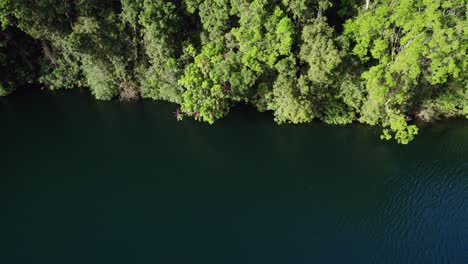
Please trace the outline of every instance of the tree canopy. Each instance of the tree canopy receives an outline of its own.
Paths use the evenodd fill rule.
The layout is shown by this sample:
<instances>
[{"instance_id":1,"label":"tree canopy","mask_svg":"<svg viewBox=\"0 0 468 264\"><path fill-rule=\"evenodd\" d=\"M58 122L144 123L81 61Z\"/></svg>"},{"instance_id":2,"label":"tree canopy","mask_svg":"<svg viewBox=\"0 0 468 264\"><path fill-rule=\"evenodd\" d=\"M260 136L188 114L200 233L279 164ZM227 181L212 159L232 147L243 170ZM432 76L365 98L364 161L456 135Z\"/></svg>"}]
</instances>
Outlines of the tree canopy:
<instances>
[{"instance_id":1,"label":"tree canopy","mask_svg":"<svg viewBox=\"0 0 468 264\"><path fill-rule=\"evenodd\" d=\"M384 0L366 1L344 0L337 1L319 0L93 0L84 1L31 0L0 0L0 65L2 73L0 80L0 97L29 84L40 84L50 89L66 89L86 86L98 100L136 100L140 98L169 101L180 105L177 118L190 117L211 123L227 115L232 107L238 104L249 104L261 111L271 111L276 122L297 124L320 120L329 124L341 125L356 122L382 126L382 139L394 139L403 144L410 142L418 132L417 121L427 122L449 117L468 117L468 25L466 0Z\"/></svg>"}]
</instances>

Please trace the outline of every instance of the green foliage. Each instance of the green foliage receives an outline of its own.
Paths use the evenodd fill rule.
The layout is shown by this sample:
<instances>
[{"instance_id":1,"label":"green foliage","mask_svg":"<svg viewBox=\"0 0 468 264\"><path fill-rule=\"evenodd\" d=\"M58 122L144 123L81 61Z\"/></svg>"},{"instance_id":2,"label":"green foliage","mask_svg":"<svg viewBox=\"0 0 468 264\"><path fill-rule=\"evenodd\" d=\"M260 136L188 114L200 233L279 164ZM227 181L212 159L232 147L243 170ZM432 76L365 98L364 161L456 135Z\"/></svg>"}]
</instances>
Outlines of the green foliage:
<instances>
[{"instance_id":1,"label":"green foliage","mask_svg":"<svg viewBox=\"0 0 468 264\"><path fill-rule=\"evenodd\" d=\"M389 114L388 120L385 121L383 125L386 127L383 131L383 135L380 138L388 140L394 137L400 144L407 144L414 139L414 136L418 134L418 128L414 125L408 125L407 121L405 120L405 116L401 114L398 110L395 111L391 111Z\"/></svg>"},{"instance_id":2,"label":"green foliage","mask_svg":"<svg viewBox=\"0 0 468 264\"><path fill-rule=\"evenodd\" d=\"M341 125L349 124L352 123L355 117L355 112L353 111L341 102L341 101L336 100L334 101L330 101L327 106L327 107L323 109L321 117L320 117L322 121L328 124Z\"/></svg>"},{"instance_id":3,"label":"green foliage","mask_svg":"<svg viewBox=\"0 0 468 264\"><path fill-rule=\"evenodd\" d=\"M225 32L229 30L231 25L230 24L231 15L230 0L206 0L201 3L199 7L199 15L204 28L209 34L209 39L215 39L222 36Z\"/></svg>"},{"instance_id":4,"label":"green foliage","mask_svg":"<svg viewBox=\"0 0 468 264\"><path fill-rule=\"evenodd\" d=\"M223 117L229 108L229 103L227 93L229 92L224 88L226 84L221 76L217 74L215 68L218 67L223 59L222 54L224 46L221 38L204 46L201 52L194 59L195 61L187 66L183 75L179 82L186 90L183 95L183 101L180 109L185 113L193 116L198 120L209 122L211 125L217 119Z\"/></svg>"},{"instance_id":5,"label":"green foliage","mask_svg":"<svg viewBox=\"0 0 468 264\"><path fill-rule=\"evenodd\" d=\"M332 2L325 0L282 0L282 4L286 7L287 11L292 14L292 17L296 20L300 21L301 23L308 22L308 21L321 16L323 12L332 6Z\"/></svg>"},{"instance_id":6,"label":"green foliage","mask_svg":"<svg viewBox=\"0 0 468 264\"><path fill-rule=\"evenodd\" d=\"M289 55L290 50L293 42L293 30L292 23L279 6L268 6L265 1L255 0L249 5L244 5L240 10L240 17L239 21L240 27L232 29L232 33L236 38L239 44L239 52L242 53L242 61L248 68L257 73L263 73L266 69L273 69L280 55Z\"/></svg>"},{"instance_id":7,"label":"green foliage","mask_svg":"<svg viewBox=\"0 0 468 264\"><path fill-rule=\"evenodd\" d=\"M299 89L296 77L296 65L295 60L291 57L282 60L276 65L279 74L273 86L273 99L269 106L269 110L274 110L275 120L279 123L289 122L294 124L310 122L315 116L315 110L306 93L304 93Z\"/></svg>"},{"instance_id":8,"label":"green foliage","mask_svg":"<svg viewBox=\"0 0 468 264\"><path fill-rule=\"evenodd\" d=\"M44 41L42 41L42 47L44 55L45 55L42 62L42 73L39 79L40 82L46 85L49 89L54 90L64 88L69 89L75 87L79 87L84 85L83 74L82 75L81 63L78 63L79 59L68 53L63 54L60 56L55 55L51 50L51 47Z\"/></svg>"},{"instance_id":9,"label":"green foliage","mask_svg":"<svg viewBox=\"0 0 468 264\"><path fill-rule=\"evenodd\" d=\"M313 20L303 28L302 37L302 43L299 54L299 57L302 61L306 62L309 68L307 75L308 79L318 84L326 84L334 80L332 77L335 72L336 67L340 64L341 60L339 51L335 44L333 37L333 29L328 26L324 18L320 18Z\"/></svg>"},{"instance_id":10,"label":"green foliage","mask_svg":"<svg viewBox=\"0 0 468 264\"><path fill-rule=\"evenodd\" d=\"M455 91L446 91L434 98L430 98L425 100L420 110L417 115L421 119L427 122L437 120L444 117L450 117L463 116L468 118L468 87L457 86L459 87L454 87Z\"/></svg>"},{"instance_id":11,"label":"green foliage","mask_svg":"<svg viewBox=\"0 0 468 264\"><path fill-rule=\"evenodd\" d=\"M140 90L142 97L158 100L166 100L172 102L181 103L181 98L182 90L177 81L181 73L180 65L176 57L176 49L181 47L176 42L178 35L180 19L177 13L177 7L172 1L161 1L141 0L139 1L132 1L124 6L124 10L133 10L123 14L129 17L135 16L134 22L141 27L140 34L143 35L143 39L139 41L145 54L140 56L144 58L137 58L140 63L139 68ZM139 32L134 32L135 38L139 38ZM137 31L138 26L134 26L134 31ZM133 5L133 9L129 8Z\"/></svg>"},{"instance_id":12,"label":"green foliage","mask_svg":"<svg viewBox=\"0 0 468 264\"><path fill-rule=\"evenodd\" d=\"M176 117L191 116L198 120L212 123L226 115L232 106L239 104L252 104L260 111L272 111L276 122L299 124L318 119L329 124L344 125L355 121L383 127L383 139L395 139L404 145L412 140L419 130L411 120L433 121L442 118L463 116L468 118L468 42L467 5L465 0L434 1L387 0L371 1L369 7L365 8L365 1L347 0L334 1L322 0L111 0L66 1L52 0L0 0L0 22L3 28L0 34L0 96L10 93L18 87L31 83L40 83L51 89L87 87L97 99L135 100L141 97L168 101L181 104Z\"/></svg>"},{"instance_id":13,"label":"green foliage","mask_svg":"<svg viewBox=\"0 0 468 264\"><path fill-rule=\"evenodd\" d=\"M367 10L362 10L358 16L348 21L345 25L345 34L351 38L356 44L351 52L371 67L362 75L366 82L366 89L368 94L362 109L360 121L374 125L379 123L396 133L395 138L402 143L409 142L417 131L413 126L407 124L406 117L416 108L420 108L419 102L424 101L421 117L427 120L431 118L431 110L438 108L436 112L453 114L460 113L453 108L463 108L467 103L466 98L457 103L453 98L447 100L462 107L449 106L444 109L443 105L448 94L454 95L451 83L461 84L466 83L468 38L467 40L466 4L465 0L445 1L440 0L432 1L417 1L405 0L395 1L387 0L376 2ZM383 137L390 138L389 131L385 130ZM437 87L438 92L426 92L434 90L430 87ZM438 93L444 95L437 98Z\"/></svg>"}]
</instances>

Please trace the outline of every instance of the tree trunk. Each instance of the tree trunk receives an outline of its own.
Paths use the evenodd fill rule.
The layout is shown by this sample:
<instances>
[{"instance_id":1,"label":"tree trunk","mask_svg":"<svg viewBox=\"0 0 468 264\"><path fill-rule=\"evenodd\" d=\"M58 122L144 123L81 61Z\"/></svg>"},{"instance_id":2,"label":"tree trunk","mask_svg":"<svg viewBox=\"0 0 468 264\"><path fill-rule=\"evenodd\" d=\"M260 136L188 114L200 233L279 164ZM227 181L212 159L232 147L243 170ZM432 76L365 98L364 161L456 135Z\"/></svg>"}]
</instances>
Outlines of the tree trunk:
<instances>
[{"instance_id":1,"label":"tree trunk","mask_svg":"<svg viewBox=\"0 0 468 264\"><path fill-rule=\"evenodd\" d=\"M51 63L55 65L57 62L56 58L54 53L48 45L44 40L41 40L42 52L43 50L44 55Z\"/></svg>"},{"instance_id":2,"label":"tree trunk","mask_svg":"<svg viewBox=\"0 0 468 264\"><path fill-rule=\"evenodd\" d=\"M370 4L370 0L366 0L366 3L365 10L368 10Z\"/></svg>"}]
</instances>

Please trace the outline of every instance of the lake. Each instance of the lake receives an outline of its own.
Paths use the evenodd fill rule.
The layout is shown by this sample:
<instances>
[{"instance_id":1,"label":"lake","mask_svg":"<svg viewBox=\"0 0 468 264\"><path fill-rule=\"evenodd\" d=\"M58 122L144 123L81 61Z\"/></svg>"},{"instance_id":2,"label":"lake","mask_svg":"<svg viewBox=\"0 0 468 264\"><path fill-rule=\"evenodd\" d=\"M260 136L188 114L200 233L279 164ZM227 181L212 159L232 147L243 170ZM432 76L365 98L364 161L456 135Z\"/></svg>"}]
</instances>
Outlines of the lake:
<instances>
[{"instance_id":1,"label":"lake","mask_svg":"<svg viewBox=\"0 0 468 264\"><path fill-rule=\"evenodd\" d=\"M362 125L330 126L317 122L299 126L274 124L271 113L259 113L248 107L235 107L229 116L211 126L188 119L178 122L174 116L176 105L146 100L138 103L105 102L95 100L84 90L52 92L27 90L0 99L0 225L0 263L58 263L62 264L105 263L240 263L244 264L257 263L466 263L468 242L468 120L443 121L423 128L413 142L405 146L379 139L380 129Z\"/></svg>"}]
</instances>

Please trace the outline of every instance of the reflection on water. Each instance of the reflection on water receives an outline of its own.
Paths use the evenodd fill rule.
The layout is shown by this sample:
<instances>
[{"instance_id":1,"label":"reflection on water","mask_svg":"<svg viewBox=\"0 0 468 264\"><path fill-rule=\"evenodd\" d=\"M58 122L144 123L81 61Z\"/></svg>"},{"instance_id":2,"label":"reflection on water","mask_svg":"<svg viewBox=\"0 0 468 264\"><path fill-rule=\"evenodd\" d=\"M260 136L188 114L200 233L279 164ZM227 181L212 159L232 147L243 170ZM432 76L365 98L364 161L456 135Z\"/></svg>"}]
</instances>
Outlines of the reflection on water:
<instances>
[{"instance_id":1,"label":"reflection on water","mask_svg":"<svg viewBox=\"0 0 468 264\"><path fill-rule=\"evenodd\" d=\"M275 125L269 113L258 113L243 107L236 108L229 117L211 126L190 120L179 122L171 115L176 106L148 101L132 104L96 101L81 92L43 93L29 91L0 99L0 112L2 148L0 155L0 224L5 228L0 239L0 263L463 263L468 239L467 208L463 202L466 197L468 169L468 122L457 120L448 121L426 127L411 145L405 146L379 140L379 130L360 125L336 127L315 123L303 126Z\"/></svg>"}]
</instances>

